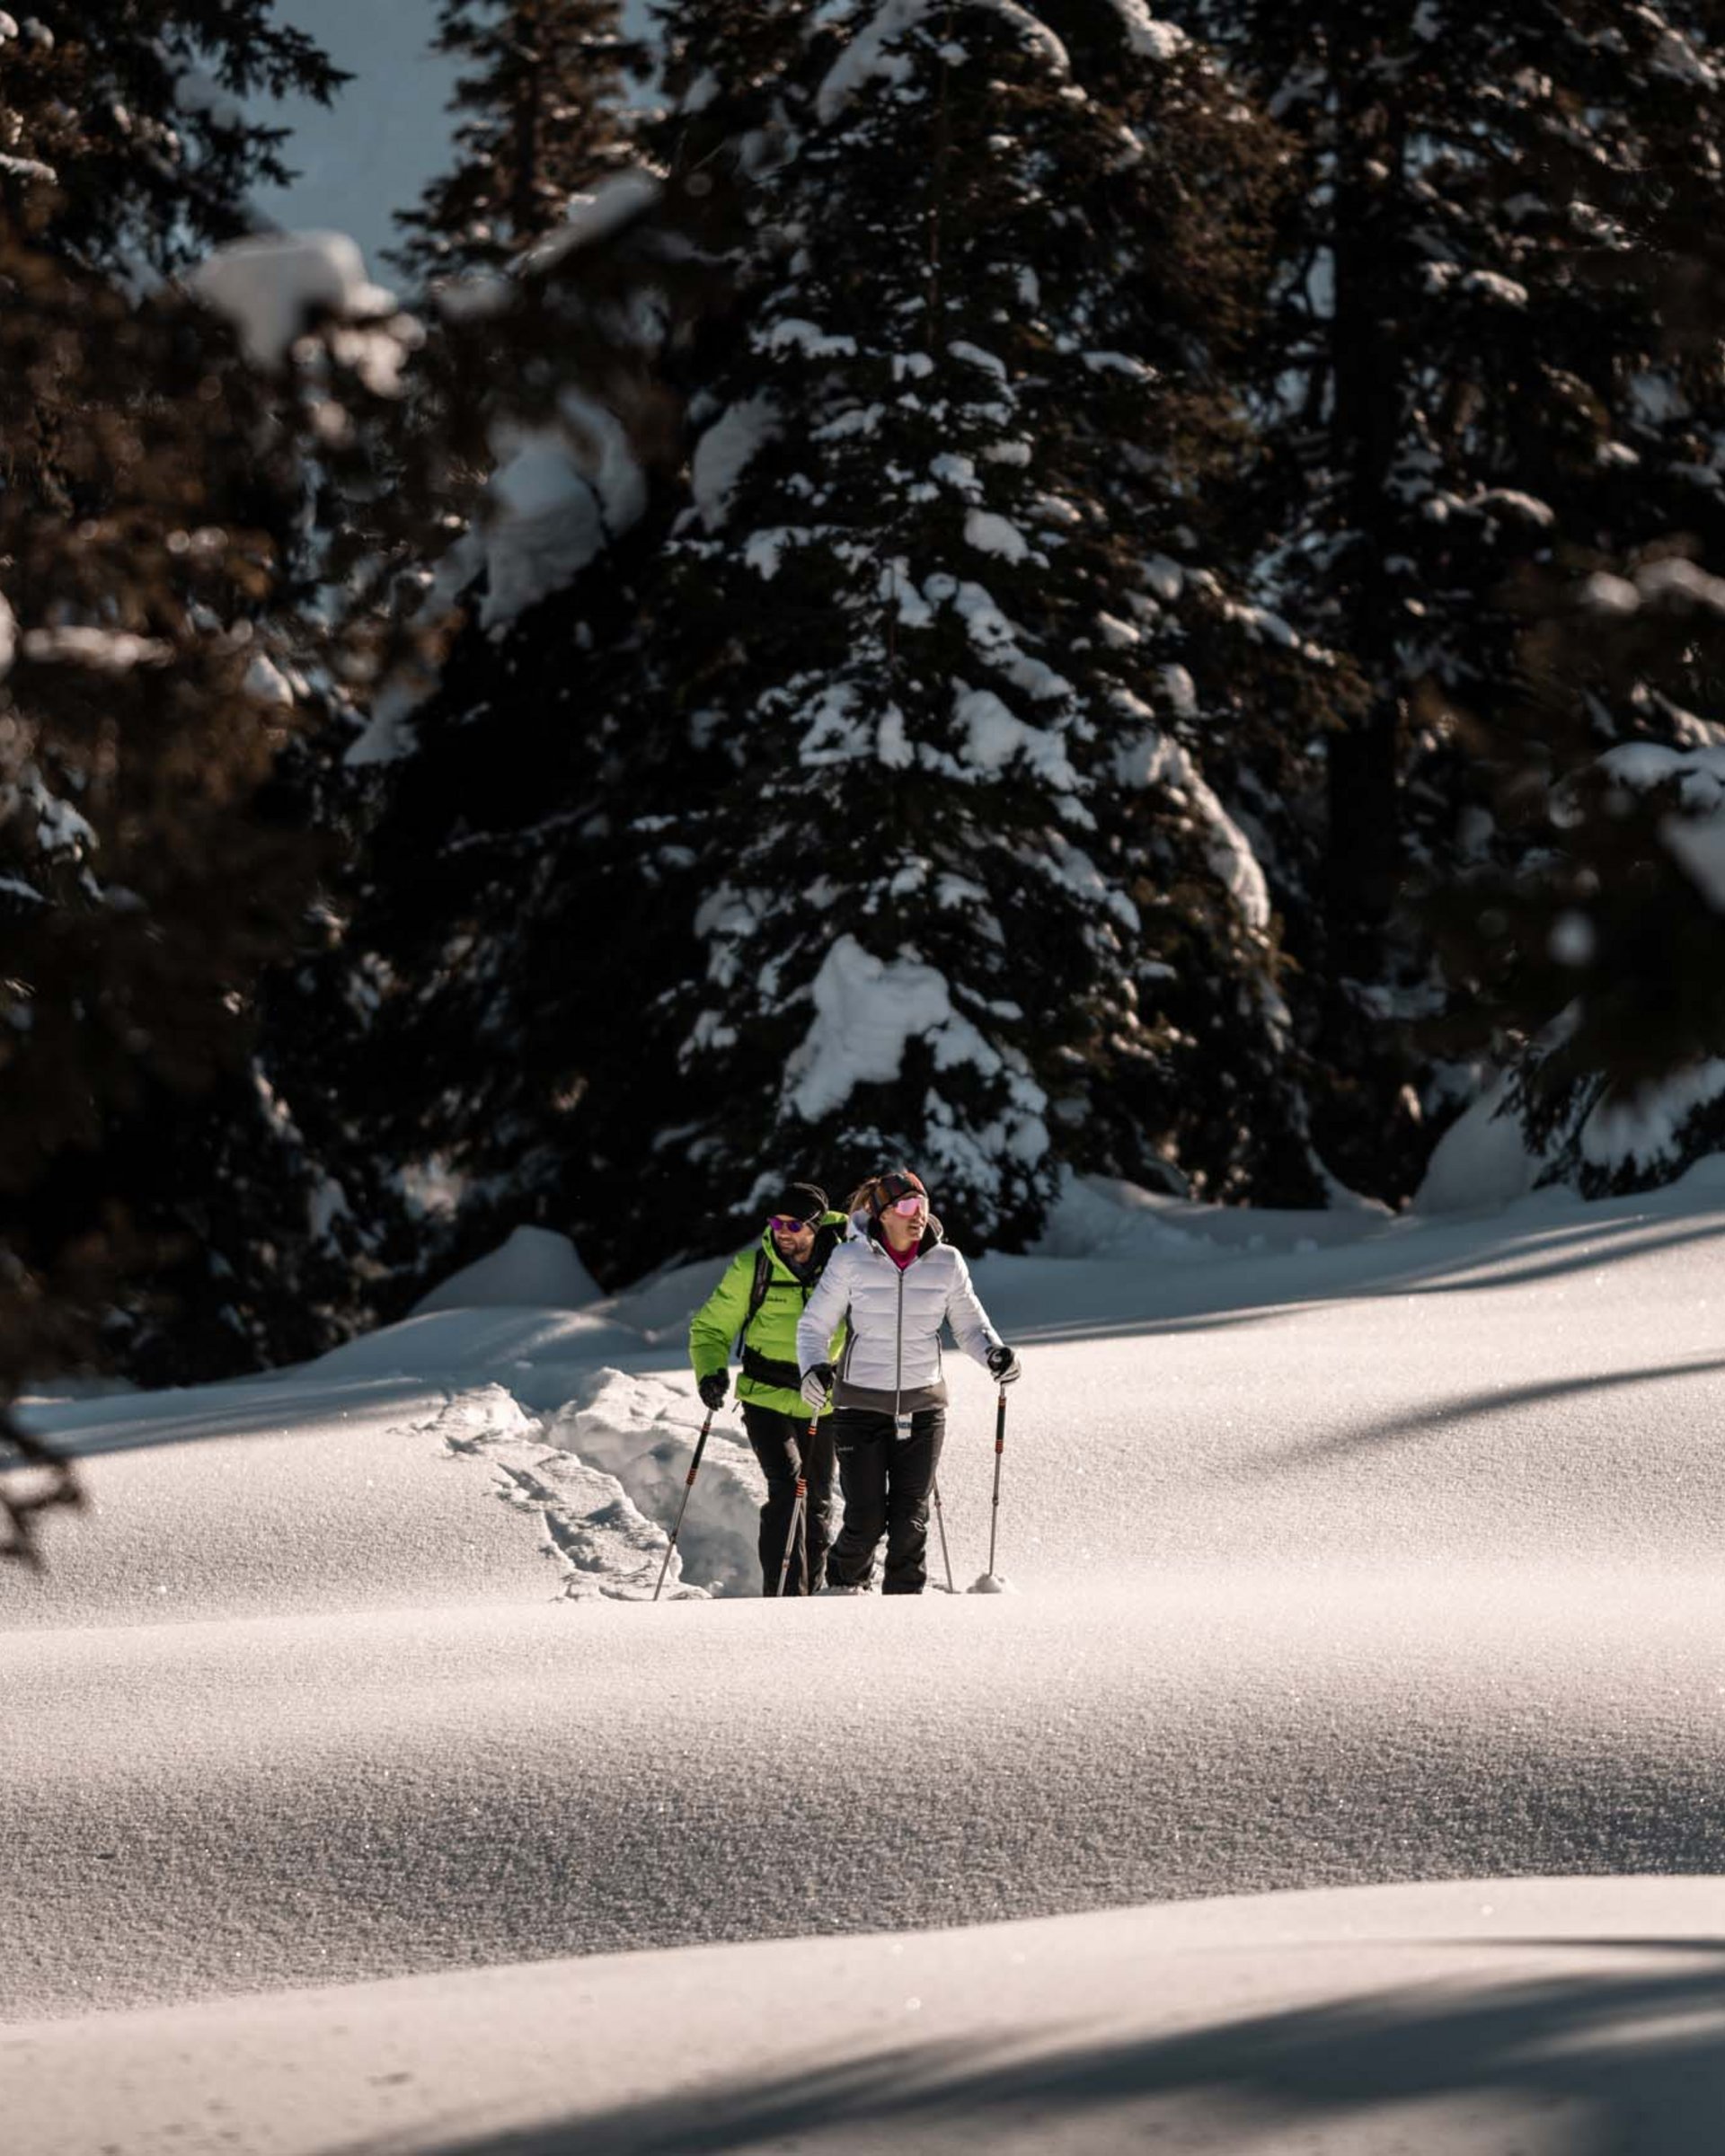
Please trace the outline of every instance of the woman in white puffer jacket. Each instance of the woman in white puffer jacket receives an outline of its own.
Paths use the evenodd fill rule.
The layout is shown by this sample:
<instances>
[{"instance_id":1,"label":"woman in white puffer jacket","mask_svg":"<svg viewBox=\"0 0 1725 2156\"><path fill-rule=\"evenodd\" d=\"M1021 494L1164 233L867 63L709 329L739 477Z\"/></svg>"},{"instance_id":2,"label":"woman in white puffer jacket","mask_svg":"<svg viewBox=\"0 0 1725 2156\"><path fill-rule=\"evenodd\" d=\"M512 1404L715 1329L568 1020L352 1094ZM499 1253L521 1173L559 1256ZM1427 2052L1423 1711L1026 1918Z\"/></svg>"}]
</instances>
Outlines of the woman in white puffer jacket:
<instances>
[{"instance_id":1,"label":"woman in white puffer jacket","mask_svg":"<svg viewBox=\"0 0 1725 2156\"><path fill-rule=\"evenodd\" d=\"M882 1588L886 1594L919 1594L925 1587L928 1506L943 1437L947 1393L942 1370L941 1325L950 1321L959 1346L1003 1385L1018 1378L1021 1365L986 1318L961 1254L944 1241L920 1178L901 1168L873 1179L851 1200L857 1234L836 1249L798 1326L802 1400L813 1409L834 1395L832 1427L844 1499L844 1524L827 1560L828 1592L866 1591L881 1535L888 1539ZM847 1321L847 1337L837 1368L821 1359L842 1319Z\"/></svg>"}]
</instances>

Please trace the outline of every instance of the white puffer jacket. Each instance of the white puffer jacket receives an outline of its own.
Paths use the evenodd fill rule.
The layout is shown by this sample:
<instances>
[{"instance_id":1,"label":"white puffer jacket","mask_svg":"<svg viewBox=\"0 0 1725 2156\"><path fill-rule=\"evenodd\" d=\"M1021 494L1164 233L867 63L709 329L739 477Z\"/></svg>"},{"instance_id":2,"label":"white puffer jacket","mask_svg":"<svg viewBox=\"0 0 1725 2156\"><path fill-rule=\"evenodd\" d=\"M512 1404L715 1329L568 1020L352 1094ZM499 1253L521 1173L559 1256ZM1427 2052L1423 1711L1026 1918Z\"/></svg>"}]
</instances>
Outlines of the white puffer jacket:
<instances>
[{"instance_id":1,"label":"white puffer jacket","mask_svg":"<svg viewBox=\"0 0 1725 2156\"><path fill-rule=\"evenodd\" d=\"M841 1318L848 1321L848 1334L837 1371L834 1404L869 1407L897 1413L945 1403L940 1335L942 1321L949 1321L960 1347L986 1369L989 1352L1002 1345L977 1296L961 1253L943 1241L938 1222L931 1221L911 1265L901 1270L873 1233L863 1233L838 1245L804 1309L796 1334L800 1367L805 1372L823 1360Z\"/></svg>"}]
</instances>

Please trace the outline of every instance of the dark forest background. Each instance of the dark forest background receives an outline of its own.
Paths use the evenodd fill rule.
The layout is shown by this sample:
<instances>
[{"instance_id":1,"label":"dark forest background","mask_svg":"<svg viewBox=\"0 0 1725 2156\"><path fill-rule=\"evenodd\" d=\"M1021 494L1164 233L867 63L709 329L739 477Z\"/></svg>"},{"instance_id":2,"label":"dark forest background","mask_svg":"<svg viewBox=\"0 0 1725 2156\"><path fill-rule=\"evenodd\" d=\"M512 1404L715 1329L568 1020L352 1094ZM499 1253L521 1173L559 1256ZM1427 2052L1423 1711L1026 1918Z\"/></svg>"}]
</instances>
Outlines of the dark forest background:
<instances>
[{"instance_id":1,"label":"dark forest background","mask_svg":"<svg viewBox=\"0 0 1725 2156\"><path fill-rule=\"evenodd\" d=\"M1663 1181L1724 1142L1725 625L1725 108L1720 6L1680 0L1181 0L1152 15L1140 0L665 0L644 45L598 0L443 0L435 31L463 65L454 163L402 219L390 293L254 233L247 193L292 155L259 114L272 90L340 96L341 77L261 0L71 0L0 24L0 1382L102 1368L148 1383L206 1380L305 1356L406 1310L431 1281L530 1222L567 1233L606 1288L723 1241L787 1174L847 1183L891 1155L916 1162L969 1246L1023 1248L1072 1171L1263 1206L1410 1200L1445 1129L1489 1096L1547 1180L1597 1194Z\"/></svg>"}]
</instances>

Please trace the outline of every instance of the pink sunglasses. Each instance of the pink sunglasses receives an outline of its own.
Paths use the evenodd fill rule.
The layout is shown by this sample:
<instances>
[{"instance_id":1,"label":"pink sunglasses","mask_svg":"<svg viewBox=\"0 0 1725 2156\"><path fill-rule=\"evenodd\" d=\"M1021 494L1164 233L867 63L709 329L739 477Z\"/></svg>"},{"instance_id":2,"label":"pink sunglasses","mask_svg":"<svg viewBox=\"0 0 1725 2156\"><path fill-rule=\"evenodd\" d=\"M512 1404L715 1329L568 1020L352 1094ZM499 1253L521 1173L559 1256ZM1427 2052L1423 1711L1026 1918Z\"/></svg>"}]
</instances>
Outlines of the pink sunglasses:
<instances>
[{"instance_id":1,"label":"pink sunglasses","mask_svg":"<svg viewBox=\"0 0 1725 2156\"><path fill-rule=\"evenodd\" d=\"M889 1209L902 1215L912 1216L925 1204L925 1194L918 1192L910 1194L893 1201Z\"/></svg>"}]
</instances>

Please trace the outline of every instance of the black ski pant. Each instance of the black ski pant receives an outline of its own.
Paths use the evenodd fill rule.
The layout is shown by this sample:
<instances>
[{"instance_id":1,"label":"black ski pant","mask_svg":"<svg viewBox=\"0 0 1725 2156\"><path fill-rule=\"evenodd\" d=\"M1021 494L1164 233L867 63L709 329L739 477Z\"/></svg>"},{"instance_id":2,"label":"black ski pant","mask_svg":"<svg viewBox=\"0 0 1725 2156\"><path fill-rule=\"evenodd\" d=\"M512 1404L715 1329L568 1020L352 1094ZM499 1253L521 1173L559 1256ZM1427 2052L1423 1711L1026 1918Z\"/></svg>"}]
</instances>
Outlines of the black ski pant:
<instances>
[{"instance_id":1,"label":"black ski pant","mask_svg":"<svg viewBox=\"0 0 1725 2156\"><path fill-rule=\"evenodd\" d=\"M838 1409L831 1418L844 1498L843 1526L830 1554L827 1574L835 1586L864 1586L870 1582L876 1551L883 1533L888 1542L881 1591L885 1594L922 1594L925 1586L930 1497L943 1441L945 1409L939 1407L918 1410L912 1418L910 1436L899 1439L891 1414L860 1409Z\"/></svg>"},{"instance_id":2,"label":"black ski pant","mask_svg":"<svg viewBox=\"0 0 1725 2156\"><path fill-rule=\"evenodd\" d=\"M760 1511L758 1551L765 1596L776 1597L794 1509L795 1484L803 1466L809 1421L743 1401L741 1408L746 1430L767 1482L767 1498ZM833 1415L823 1417L808 1454L804 1526L784 1581L787 1595L818 1593L825 1582L831 1529L834 1471Z\"/></svg>"}]
</instances>

